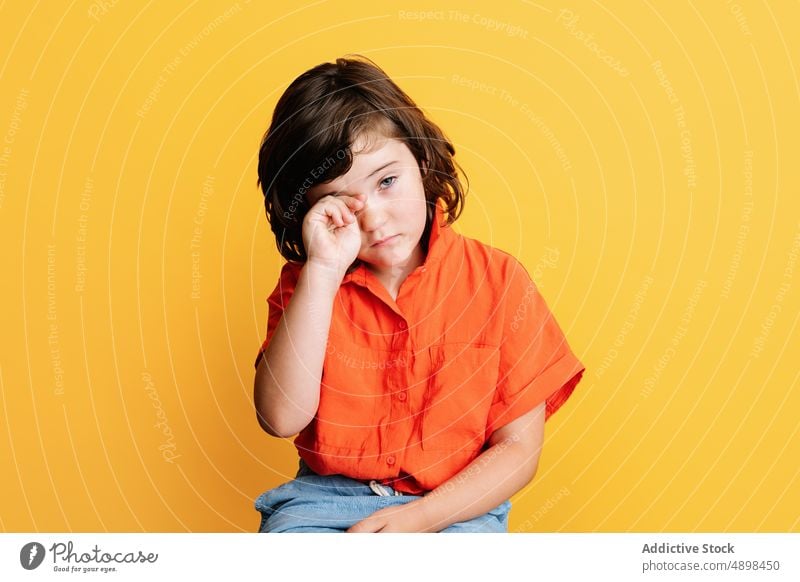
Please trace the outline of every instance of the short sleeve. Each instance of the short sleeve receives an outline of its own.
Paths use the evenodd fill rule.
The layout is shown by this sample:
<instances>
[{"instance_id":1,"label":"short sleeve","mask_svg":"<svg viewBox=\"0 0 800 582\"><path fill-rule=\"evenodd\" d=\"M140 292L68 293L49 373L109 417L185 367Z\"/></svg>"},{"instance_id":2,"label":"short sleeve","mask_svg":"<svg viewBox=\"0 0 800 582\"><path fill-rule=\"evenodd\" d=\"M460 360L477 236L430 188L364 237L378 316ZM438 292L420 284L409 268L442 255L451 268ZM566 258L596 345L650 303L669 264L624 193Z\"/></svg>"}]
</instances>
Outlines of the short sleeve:
<instances>
[{"instance_id":1,"label":"short sleeve","mask_svg":"<svg viewBox=\"0 0 800 582\"><path fill-rule=\"evenodd\" d=\"M548 307L543 297L523 266L512 257L506 270L506 292L503 298L503 333L500 355L498 382L487 422L487 438L496 430L528 412L546 401L546 419L556 412L567 400L580 380L585 369L583 365L572 352L562 331Z\"/></svg>"},{"instance_id":2,"label":"short sleeve","mask_svg":"<svg viewBox=\"0 0 800 582\"><path fill-rule=\"evenodd\" d=\"M266 334L266 338L259 349L255 362L256 369L260 361L276 330L285 309L295 289L301 267L302 266L295 263L288 262L282 267L280 276L275 288L267 300L268 306L268 317Z\"/></svg>"}]
</instances>

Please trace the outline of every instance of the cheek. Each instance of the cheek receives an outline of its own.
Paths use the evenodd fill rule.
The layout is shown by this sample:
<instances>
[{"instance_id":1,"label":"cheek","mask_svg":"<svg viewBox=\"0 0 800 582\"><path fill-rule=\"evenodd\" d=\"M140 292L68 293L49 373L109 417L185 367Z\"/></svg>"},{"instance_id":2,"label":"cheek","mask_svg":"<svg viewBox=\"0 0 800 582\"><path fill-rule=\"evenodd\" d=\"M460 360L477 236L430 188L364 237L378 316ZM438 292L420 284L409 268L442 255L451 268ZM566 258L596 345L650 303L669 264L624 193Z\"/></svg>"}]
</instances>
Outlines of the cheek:
<instances>
[{"instance_id":1,"label":"cheek","mask_svg":"<svg viewBox=\"0 0 800 582\"><path fill-rule=\"evenodd\" d=\"M409 206L417 210L421 208L424 213L427 205L424 186L421 180L417 179L413 187L409 193Z\"/></svg>"}]
</instances>

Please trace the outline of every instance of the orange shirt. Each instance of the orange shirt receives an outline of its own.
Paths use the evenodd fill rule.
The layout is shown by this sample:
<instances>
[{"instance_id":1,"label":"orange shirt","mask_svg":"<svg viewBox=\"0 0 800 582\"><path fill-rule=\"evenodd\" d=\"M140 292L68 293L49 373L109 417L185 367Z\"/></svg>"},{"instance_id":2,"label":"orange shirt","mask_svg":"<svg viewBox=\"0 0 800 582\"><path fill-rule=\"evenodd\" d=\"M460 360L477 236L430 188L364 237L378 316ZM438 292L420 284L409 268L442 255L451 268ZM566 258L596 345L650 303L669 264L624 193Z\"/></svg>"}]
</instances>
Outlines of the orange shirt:
<instances>
[{"instance_id":1,"label":"orange shirt","mask_svg":"<svg viewBox=\"0 0 800 582\"><path fill-rule=\"evenodd\" d=\"M433 489L466 467L483 449L492 432L546 401L546 418L551 415L566 401L581 378L585 368L573 354L561 330L524 267L509 254L459 234L443 224L443 211L438 205L425 262L403 281L395 301L364 264L345 276L335 298L322 375L319 408L313 421L294 438L298 452L312 470L321 475L340 474L363 481L374 479L415 495ZM267 347L294 290L302 265L287 262L269 299L268 331L255 365Z\"/></svg>"}]
</instances>

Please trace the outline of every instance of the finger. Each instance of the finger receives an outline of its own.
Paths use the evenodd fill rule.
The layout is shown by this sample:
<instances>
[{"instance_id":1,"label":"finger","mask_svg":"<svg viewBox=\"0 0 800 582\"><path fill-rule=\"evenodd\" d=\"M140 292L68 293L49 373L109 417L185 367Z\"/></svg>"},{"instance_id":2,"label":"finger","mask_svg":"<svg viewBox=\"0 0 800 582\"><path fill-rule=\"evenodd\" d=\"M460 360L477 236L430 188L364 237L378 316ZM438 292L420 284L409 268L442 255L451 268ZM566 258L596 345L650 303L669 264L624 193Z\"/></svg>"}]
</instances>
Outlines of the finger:
<instances>
[{"instance_id":1,"label":"finger","mask_svg":"<svg viewBox=\"0 0 800 582\"><path fill-rule=\"evenodd\" d=\"M358 198L351 196L347 195L343 195L335 198L333 200L342 210L345 215L360 207L361 203Z\"/></svg>"},{"instance_id":2,"label":"finger","mask_svg":"<svg viewBox=\"0 0 800 582\"><path fill-rule=\"evenodd\" d=\"M352 209L348 205L348 204L343 202L343 207L340 211L344 221L348 224L356 220L356 217Z\"/></svg>"},{"instance_id":3,"label":"finger","mask_svg":"<svg viewBox=\"0 0 800 582\"><path fill-rule=\"evenodd\" d=\"M353 195L340 197L350 208L359 208L365 204L366 196L363 194L357 194Z\"/></svg>"},{"instance_id":4,"label":"finger","mask_svg":"<svg viewBox=\"0 0 800 582\"><path fill-rule=\"evenodd\" d=\"M341 209L336 203L328 203L325 207L325 213L329 218L329 222L335 226L338 227L344 226L344 222Z\"/></svg>"},{"instance_id":5,"label":"finger","mask_svg":"<svg viewBox=\"0 0 800 582\"><path fill-rule=\"evenodd\" d=\"M362 193L357 195L344 197L344 200L349 210L350 210L354 213L364 208L366 204L366 198Z\"/></svg>"},{"instance_id":6,"label":"finger","mask_svg":"<svg viewBox=\"0 0 800 582\"><path fill-rule=\"evenodd\" d=\"M340 216L344 224L349 224L354 221L355 221L356 217L352 209L346 199L337 199L336 205Z\"/></svg>"},{"instance_id":7,"label":"finger","mask_svg":"<svg viewBox=\"0 0 800 582\"><path fill-rule=\"evenodd\" d=\"M348 195L333 196L329 195L331 197L325 197L321 205L321 209L334 207L339 209L343 217L350 215L354 217L353 212L363 206L363 203L358 200L358 199Z\"/></svg>"}]
</instances>

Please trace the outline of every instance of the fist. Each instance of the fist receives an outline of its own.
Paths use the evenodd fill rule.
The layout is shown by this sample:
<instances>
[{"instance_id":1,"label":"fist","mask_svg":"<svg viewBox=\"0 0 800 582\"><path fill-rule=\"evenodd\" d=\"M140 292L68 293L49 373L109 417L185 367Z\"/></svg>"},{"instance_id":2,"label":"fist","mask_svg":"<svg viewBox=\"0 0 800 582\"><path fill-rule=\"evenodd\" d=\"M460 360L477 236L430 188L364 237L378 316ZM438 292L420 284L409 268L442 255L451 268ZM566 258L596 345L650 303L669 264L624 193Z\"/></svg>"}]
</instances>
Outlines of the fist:
<instances>
[{"instance_id":1,"label":"fist","mask_svg":"<svg viewBox=\"0 0 800 582\"><path fill-rule=\"evenodd\" d=\"M308 262L322 265L335 271L343 276L347 269L357 257L361 247L361 234L356 213L362 209L364 203L361 195L354 196L340 195L326 195L319 199L308 212L303 221L302 236Z\"/></svg>"}]
</instances>

